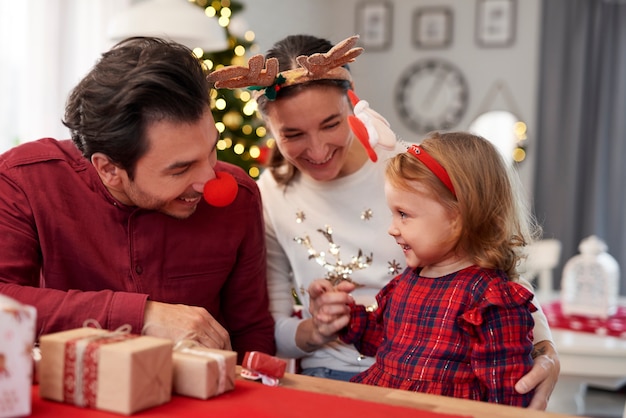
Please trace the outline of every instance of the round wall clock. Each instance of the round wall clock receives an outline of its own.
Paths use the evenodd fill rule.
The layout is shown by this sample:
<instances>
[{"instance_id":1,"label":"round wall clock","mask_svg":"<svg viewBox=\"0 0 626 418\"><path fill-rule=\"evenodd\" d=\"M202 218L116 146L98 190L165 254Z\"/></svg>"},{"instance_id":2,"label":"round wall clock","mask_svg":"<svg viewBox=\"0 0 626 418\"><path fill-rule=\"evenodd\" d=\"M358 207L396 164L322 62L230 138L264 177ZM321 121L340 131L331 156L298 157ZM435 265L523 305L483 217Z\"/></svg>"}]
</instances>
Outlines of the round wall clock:
<instances>
[{"instance_id":1,"label":"round wall clock","mask_svg":"<svg viewBox=\"0 0 626 418\"><path fill-rule=\"evenodd\" d=\"M468 85L460 69L445 60L431 58L418 61L403 72L396 86L395 101L398 112L402 120L409 128L421 133L437 130L447 130L457 125L467 110L469 95Z\"/></svg>"}]
</instances>

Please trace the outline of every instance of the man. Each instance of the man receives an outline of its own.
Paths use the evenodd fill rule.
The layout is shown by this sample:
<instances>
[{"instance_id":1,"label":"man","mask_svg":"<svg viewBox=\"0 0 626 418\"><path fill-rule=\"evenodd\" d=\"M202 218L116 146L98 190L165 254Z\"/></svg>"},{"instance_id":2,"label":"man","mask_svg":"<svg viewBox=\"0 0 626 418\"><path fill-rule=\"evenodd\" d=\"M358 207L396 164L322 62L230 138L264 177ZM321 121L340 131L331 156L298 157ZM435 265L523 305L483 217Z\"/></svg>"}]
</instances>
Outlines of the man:
<instances>
[{"instance_id":1,"label":"man","mask_svg":"<svg viewBox=\"0 0 626 418\"><path fill-rule=\"evenodd\" d=\"M88 319L96 320L102 327L110 330L129 323L134 332L177 340L192 339L207 347L237 350L240 362L246 351L275 352L273 321L268 308L264 234L260 196L255 183L239 168L216 160L216 145L219 135L209 108L209 86L201 63L185 46L155 38L130 38L111 48L76 87L68 99L64 123L71 131L72 140L59 141L48 138L18 146L0 156L0 237L3 249L0 255L0 292L38 308L38 335L79 327ZM238 188L235 200L226 207L213 207L202 199L205 184L224 171L235 177Z\"/></svg>"}]
</instances>

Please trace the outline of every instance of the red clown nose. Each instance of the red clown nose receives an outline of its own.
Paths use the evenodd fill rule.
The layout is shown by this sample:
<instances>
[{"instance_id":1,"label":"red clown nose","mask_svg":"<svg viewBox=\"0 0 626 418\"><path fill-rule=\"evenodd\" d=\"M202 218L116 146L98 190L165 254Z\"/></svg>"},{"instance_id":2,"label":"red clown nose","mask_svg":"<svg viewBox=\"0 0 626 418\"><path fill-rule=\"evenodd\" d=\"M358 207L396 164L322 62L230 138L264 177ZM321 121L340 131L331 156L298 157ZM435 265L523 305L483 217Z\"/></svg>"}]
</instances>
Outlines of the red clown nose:
<instances>
[{"instance_id":1,"label":"red clown nose","mask_svg":"<svg viewBox=\"0 0 626 418\"><path fill-rule=\"evenodd\" d=\"M224 207L230 205L236 198L238 190L238 185L234 177L230 173L224 172L216 172L216 178L209 181L205 184L203 194L206 201L211 205L217 207Z\"/></svg>"}]
</instances>

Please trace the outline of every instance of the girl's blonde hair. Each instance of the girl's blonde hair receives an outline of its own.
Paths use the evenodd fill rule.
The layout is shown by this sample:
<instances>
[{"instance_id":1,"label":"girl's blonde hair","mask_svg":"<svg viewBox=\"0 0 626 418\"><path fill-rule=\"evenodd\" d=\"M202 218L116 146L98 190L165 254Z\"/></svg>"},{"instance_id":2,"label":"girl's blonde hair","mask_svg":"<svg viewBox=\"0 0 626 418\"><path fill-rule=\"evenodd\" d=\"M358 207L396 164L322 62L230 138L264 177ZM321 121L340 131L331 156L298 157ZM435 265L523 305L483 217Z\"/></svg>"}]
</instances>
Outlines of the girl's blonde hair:
<instances>
[{"instance_id":1,"label":"girl's blonde hair","mask_svg":"<svg viewBox=\"0 0 626 418\"><path fill-rule=\"evenodd\" d=\"M443 166L451 179L456 196L416 157L407 152L397 155L389 161L386 170L386 177L392 186L407 190L413 189L411 182L418 182L427 187L441 204L450 210L459 212L462 223L462 230L457 247L458 251L469 256L476 265L485 268L504 270L512 281L518 278L517 266L523 255L523 247L540 237L541 229L531 213L517 174L506 164L497 149L487 139L465 132L438 133L434 131L419 145Z\"/></svg>"}]
</instances>

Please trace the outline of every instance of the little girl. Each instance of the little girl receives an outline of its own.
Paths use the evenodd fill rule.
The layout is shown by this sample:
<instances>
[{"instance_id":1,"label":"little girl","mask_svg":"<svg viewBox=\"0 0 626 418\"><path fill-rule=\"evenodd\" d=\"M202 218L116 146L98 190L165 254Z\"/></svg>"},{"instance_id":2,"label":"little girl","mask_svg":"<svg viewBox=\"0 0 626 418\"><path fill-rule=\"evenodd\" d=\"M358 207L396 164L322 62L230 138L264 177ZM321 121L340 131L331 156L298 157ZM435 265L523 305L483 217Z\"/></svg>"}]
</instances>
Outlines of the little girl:
<instances>
[{"instance_id":1,"label":"little girl","mask_svg":"<svg viewBox=\"0 0 626 418\"><path fill-rule=\"evenodd\" d=\"M536 309L530 302L533 294L516 282L520 250L540 231L531 217L518 188L498 151L486 139L467 133L433 133L419 145L412 145L407 152L393 157L386 168L385 196L393 217L388 232L403 250L408 267L377 294L377 306L369 307L338 302L337 292L350 292L354 285L346 280L333 288L327 280L317 280L310 285L311 312L318 328L336 329L337 324L345 322L346 326L338 333L342 341L354 344L363 355L375 355L375 364L353 378L353 382L519 406L528 406L533 393L518 394L513 386L533 366L531 330L534 324L530 313Z\"/></svg>"}]
</instances>

